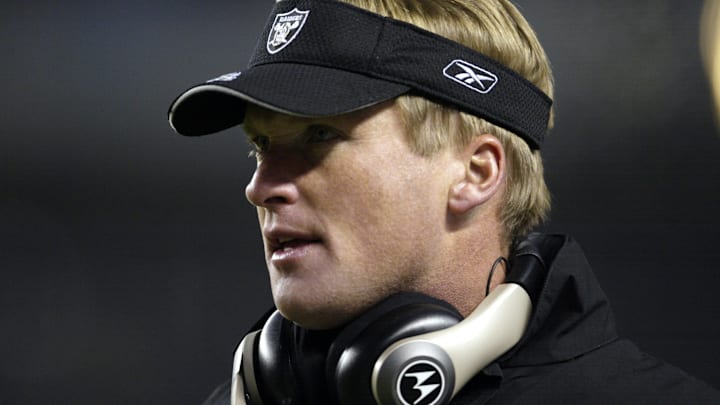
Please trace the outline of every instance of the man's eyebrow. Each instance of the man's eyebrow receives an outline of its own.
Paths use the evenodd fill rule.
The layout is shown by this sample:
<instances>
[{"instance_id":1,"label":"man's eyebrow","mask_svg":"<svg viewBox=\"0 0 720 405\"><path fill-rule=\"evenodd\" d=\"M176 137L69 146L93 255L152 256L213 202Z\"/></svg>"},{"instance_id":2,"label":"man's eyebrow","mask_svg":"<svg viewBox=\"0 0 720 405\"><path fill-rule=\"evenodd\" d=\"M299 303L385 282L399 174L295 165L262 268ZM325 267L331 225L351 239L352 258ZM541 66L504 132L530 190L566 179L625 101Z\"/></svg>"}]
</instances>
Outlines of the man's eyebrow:
<instances>
[{"instance_id":1,"label":"man's eyebrow","mask_svg":"<svg viewBox=\"0 0 720 405\"><path fill-rule=\"evenodd\" d=\"M256 138L262 136L267 136L276 139L281 139L290 138L304 132L309 128L315 125L325 125L317 119L307 118L296 124L300 130L294 132L280 133L273 133L271 134L263 131L253 126L251 122L244 121L242 125L243 130L249 139Z\"/></svg>"}]
</instances>

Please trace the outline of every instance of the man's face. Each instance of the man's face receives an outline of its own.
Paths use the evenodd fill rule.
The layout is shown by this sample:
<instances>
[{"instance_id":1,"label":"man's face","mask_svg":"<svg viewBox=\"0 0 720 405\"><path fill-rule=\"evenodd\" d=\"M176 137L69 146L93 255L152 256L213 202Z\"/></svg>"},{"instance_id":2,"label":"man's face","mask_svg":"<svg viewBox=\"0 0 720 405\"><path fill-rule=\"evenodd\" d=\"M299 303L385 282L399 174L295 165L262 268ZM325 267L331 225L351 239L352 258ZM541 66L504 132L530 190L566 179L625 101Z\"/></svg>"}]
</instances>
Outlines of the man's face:
<instances>
[{"instance_id":1,"label":"man's face","mask_svg":"<svg viewBox=\"0 0 720 405\"><path fill-rule=\"evenodd\" d=\"M442 255L446 220L449 185L449 152L423 158L412 151L396 108L391 102L370 108L336 117L317 119L296 118L250 105L245 118L246 133L257 148L257 168L246 190L247 199L257 207L273 295L276 305L286 317L306 327L322 329L339 326L390 294L400 291L419 291L429 293L447 262Z\"/></svg>"}]
</instances>

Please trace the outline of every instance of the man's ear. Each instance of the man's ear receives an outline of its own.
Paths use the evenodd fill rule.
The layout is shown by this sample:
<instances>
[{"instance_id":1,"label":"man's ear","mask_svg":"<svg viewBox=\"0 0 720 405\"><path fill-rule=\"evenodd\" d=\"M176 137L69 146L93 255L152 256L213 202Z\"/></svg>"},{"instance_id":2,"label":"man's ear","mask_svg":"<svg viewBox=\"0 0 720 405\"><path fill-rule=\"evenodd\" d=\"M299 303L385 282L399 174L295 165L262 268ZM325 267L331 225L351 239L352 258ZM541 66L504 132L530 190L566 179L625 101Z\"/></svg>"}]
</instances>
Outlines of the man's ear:
<instances>
[{"instance_id":1,"label":"man's ear","mask_svg":"<svg viewBox=\"0 0 720 405\"><path fill-rule=\"evenodd\" d=\"M456 215L461 215L486 202L499 191L505 177L506 165L504 148L496 136L485 134L474 139L464 148L459 152L459 156L463 161L465 168L464 176L451 187L448 203L449 211Z\"/></svg>"}]
</instances>

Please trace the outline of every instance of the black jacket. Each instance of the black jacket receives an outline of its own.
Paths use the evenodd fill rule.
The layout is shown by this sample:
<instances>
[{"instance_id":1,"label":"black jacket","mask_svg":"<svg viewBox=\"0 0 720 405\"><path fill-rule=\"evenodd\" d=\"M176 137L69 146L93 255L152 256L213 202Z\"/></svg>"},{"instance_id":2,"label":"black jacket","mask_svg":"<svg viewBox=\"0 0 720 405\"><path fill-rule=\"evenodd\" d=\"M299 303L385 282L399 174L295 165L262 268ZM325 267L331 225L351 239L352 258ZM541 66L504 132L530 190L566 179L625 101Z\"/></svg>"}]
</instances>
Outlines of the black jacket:
<instances>
[{"instance_id":1,"label":"black jacket","mask_svg":"<svg viewBox=\"0 0 720 405\"><path fill-rule=\"evenodd\" d=\"M543 258L548 268L548 275L532 316L527 332L517 346L473 378L452 401L452 405L485 404L720 404L720 392L680 370L642 352L632 342L618 337L613 316L607 299L594 276L580 247L572 238L558 235L549 236L534 234L529 237L540 246ZM205 404L229 404L229 381L214 392Z\"/></svg>"},{"instance_id":2,"label":"black jacket","mask_svg":"<svg viewBox=\"0 0 720 405\"><path fill-rule=\"evenodd\" d=\"M618 337L613 316L607 298L598 283L579 245L571 238L564 236L543 236L535 234L530 238L537 238L544 244L543 255L549 266L548 276L527 332L518 345L472 380L456 397L452 404L581 404L720 404L720 392L680 370L642 352L630 341Z\"/></svg>"}]
</instances>

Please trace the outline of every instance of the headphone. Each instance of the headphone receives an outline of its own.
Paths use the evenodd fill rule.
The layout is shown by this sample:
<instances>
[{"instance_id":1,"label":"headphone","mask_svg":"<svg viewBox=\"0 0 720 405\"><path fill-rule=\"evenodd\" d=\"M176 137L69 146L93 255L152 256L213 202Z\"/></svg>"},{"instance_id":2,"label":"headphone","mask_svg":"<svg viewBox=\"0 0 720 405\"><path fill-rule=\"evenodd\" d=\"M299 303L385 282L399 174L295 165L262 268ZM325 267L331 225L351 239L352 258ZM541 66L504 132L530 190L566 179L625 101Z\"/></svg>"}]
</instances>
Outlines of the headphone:
<instances>
[{"instance_id":1,"label":"headphone","mask_svg":"<svg viewBox=\"0 0 720 405\"><path fill-rule=\"evenodd\" d=\"M338 331L312 331L299 327L275 311L268 317L262 328L246 335L235 352L231 390L231 405L299 405L319 403L348 404L371 404L436 405L448 403L473 376L517 344L524 334L546 277L546 268L538 247L530 237L517 246L509 263L510 269L505 281L494 289L467 318L463 319L456 309L446 302L417 293L404 293L386 298Z\"/></svg>"}]
</instances>

